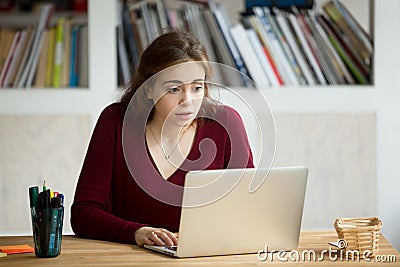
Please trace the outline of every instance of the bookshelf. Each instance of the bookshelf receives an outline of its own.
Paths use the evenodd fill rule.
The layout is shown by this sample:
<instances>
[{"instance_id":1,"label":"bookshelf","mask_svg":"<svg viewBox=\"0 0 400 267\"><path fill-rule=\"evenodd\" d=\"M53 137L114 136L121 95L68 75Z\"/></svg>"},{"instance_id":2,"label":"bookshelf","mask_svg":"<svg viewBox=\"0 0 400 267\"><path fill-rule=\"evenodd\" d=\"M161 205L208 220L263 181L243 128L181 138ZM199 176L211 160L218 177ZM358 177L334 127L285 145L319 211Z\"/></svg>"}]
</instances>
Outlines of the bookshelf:
<instances>
[{"instance_id":1,"label":"bookshelf","mask_svg":"<svg viewBox=\"0 0 400 267\"><path fill-rule=\"evenodd\" d=\"M369 12L364 0L352 0L352 10L362 10L361 23L372 27L374 36L374 84L366 86L325 86L272 88L263 88L262 91L268 100L273 111L279 114L320 114L355 115L372 114L376 119L376 128L372 128L376 137L375 141L377 158L372 162L377 166L372 181L374 189L372 211L384 220L383 232L396 247L400 248L397 223L400 218L390 207L399 207L398 192L400 171L396 168L398 155L400 148L400 128L397 116L400 111L397 101L400 97L400 70L397 63L400 59L400 2L396 0L372 1L374 16L371 20L365 18L371 18L365 11ZM117 60L115 31L117 7L116 0L99 2L94 0L89 0L87 18L89 29L89 85L87 89L78 90L67 88L6 89L0 88L0 116L13 115L23 116L86 115L90 118L90 129L92 129L101 110L116 99L119 92L117 86ZM77 164L70 166L74 175L65 178L71 180L66 185L70 204L86 147L82 147L75 157L79 157ZM5 230L0 228L0 234L30 233L30 224L26 228ZM220 1L229 6L233 15L243 2L237 0L238 5L234 5L229 1ZM244 88L234 88L248 97L254 96L252 89ZM71 232L68 222L66 224L65 233ZM88 143L90 132L82 138ZM328 196L333 204L336 196ZM24 173L25 178L36 174ZM26 202L17 204L24 208ZM250 138L256 133L249 131ZM330 227L330 221L323 224ZM68 213L65 220L69 221ZM340 142L336 140L338 147Z\"/></svg>"}]
</instances>

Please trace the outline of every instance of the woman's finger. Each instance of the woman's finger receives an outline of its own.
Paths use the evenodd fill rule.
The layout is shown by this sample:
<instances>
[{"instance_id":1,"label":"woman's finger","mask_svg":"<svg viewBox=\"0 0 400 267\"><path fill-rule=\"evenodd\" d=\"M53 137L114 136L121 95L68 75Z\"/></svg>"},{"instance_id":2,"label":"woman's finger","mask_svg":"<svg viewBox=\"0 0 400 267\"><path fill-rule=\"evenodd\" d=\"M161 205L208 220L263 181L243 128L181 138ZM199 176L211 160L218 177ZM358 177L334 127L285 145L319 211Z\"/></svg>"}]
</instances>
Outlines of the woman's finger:
<instances>
[{"instance_id":1,"label":"woman's finger","mask_svg":"<svg viewBox=\"0 0 400 267\"><path fill-rule=\"evenodd\" d=\"M153 245L151 246L155 245L155 242L151 240L147 237L145 237L143 241L144 241L144 244L149 245Z\"/></svg>"},{"instance_id":2,"label":"woman's finger","mask_svg":"<svg viewBox=\"0 0 400 267\"><path fill-rule=\"evenodd\" d=\"M153 241L156 245L161 246L165 246L165 242L161 239L155 231L152 231L148 237L151 241Z\"/></svg>"},{"instance_id":3,"label":"woman's finger","mask_svg":"<svg viewBox=\"0 0 400 267\"><path fill-rule=\"evenodd\" d=\"M163 229L163 232L168 235L169 238L172 242L173 243L169 246L177 245L178 243L178 237L176 236L177 235L167 230Z\"/></svg>"},{"instance_id":4,"label":"woman's finger","mask_svg":"<svg viewBox=\"0 0 400 267\"><path fill-rule=\"evenodd\" d=\"M174 245L174 241L173 241L168 233L168 231L164 230L166 231L161 230L161 231L156 232L157 236L164 242L166 246L172 246Z\"/></svg>"}]
</instances>

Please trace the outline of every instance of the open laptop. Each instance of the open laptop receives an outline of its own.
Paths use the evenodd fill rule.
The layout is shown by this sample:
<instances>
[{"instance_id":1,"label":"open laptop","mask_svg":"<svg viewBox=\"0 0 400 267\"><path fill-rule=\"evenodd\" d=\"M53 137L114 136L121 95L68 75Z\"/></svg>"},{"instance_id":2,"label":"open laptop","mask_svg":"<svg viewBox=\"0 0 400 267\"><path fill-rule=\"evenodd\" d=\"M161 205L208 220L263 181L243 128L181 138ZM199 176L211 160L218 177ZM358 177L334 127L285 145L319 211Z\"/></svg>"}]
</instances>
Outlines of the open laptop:
<instances>
[{"instance_id":1,"label":"open laptop","mask_svg":"<svg viewBox=\"0 0 400 267\"><path fill-rule=\"evenodd\" d=\"M283 167L268 169L237 169L193 171L187 173L183 195L183 206L180 221L178 246L170 247L144 245L146 248L180 258L190 257L224 255L235 254L256 253L268 246L268 250L288 250L296 249L298 245L308 173L308 167ZM185 188L202 186L226 179L237 181L229 192L218 199L207 204L190 207L195 205L199 195ZM267 178L256 190L249 190L249 186L254 176Z\"/></svg>"}]
</instances>

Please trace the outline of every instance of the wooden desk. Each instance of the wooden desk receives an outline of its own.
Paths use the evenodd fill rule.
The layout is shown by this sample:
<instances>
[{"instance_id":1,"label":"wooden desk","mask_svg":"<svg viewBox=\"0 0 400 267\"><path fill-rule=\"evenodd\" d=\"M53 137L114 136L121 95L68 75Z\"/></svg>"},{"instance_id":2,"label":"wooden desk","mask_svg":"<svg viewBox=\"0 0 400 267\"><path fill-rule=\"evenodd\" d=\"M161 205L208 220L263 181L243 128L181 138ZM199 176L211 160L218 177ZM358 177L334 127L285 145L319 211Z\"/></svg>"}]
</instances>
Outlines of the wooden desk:
<instances>
[{"instance_id":1,"label":"wooden desk","mask_svg":"<svg viewBox=\"0 0 400 267\"><path fill-rule=\"evenodd\" d=\"M341 266L345 265L368 266L400 266L400 255L387 241L382 235L380 241L378 255L391 255L395 257L396 262L387 263L375 262L366 262L361 258L359 262L333 261L326 255L323 260L314 262L306 261L295 262L290 260L286 262L280 262L276 255L272 263L268 258L265 262L258 260L257 254L254 254L209 257L178 259L148 251L133 245L124 244L84 239L78 238L74 236L64 236L63 239L61 255L55 258L36 258L34 254L19 254L9 255L4 258L0 258L0 266L107 266L201 266L205 265L216 266L224 266L231 265L240 266L269 265L274 264L282 266L296 264L302 266L316 265L317 266ZM335 232L302 232L298 251L314 250L319 256L322 250L330 248L327 242L336 241L337 237ZM0 237L0 245L7 245L28 244L33 246L32 237Z\"/></svg>"}]
</instances>

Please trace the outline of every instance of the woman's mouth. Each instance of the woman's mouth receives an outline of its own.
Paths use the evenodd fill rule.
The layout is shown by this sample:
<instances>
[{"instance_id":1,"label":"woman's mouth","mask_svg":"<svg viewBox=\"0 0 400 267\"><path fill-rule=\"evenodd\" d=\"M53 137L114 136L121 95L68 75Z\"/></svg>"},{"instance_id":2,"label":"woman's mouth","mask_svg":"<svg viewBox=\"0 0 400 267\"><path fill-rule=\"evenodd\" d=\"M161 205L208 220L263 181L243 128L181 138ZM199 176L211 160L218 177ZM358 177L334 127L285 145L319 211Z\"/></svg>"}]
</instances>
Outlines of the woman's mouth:
<instances>
[{"instance_id":1,"label":"woman's mouth","mask_svg":"<svg viewBox=\"0 0 400 267\"><path fill-rule=\"evenodd\" d=\"M178 112L180 113L175 113L175 115L182 119L187 120L192 118L193 114L193 112Z\"/></svg>"}]
</instances>

